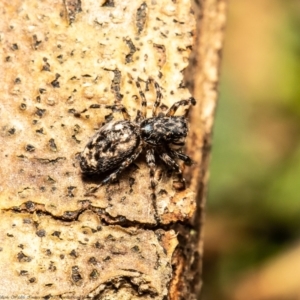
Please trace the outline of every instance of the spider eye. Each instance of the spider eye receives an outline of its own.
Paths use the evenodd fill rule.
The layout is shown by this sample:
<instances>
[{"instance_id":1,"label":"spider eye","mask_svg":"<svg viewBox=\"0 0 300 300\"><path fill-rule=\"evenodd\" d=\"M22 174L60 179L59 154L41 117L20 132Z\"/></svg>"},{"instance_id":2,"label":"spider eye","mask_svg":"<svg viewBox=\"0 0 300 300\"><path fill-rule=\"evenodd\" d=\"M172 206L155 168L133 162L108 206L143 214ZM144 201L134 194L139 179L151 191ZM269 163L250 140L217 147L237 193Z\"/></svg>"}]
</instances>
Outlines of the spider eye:
<instances>
[{"instance_id":1,"label":"spider eye","mask_svg":"<svg viewBox=\"0 0 300 300\"><path fill-rule=\"evenodd\" d=\"M153 126L151 124L147 124L147 125L143 127L143 130L147 133L152 131L153 130Z\"/></svg>"}]
</instances>

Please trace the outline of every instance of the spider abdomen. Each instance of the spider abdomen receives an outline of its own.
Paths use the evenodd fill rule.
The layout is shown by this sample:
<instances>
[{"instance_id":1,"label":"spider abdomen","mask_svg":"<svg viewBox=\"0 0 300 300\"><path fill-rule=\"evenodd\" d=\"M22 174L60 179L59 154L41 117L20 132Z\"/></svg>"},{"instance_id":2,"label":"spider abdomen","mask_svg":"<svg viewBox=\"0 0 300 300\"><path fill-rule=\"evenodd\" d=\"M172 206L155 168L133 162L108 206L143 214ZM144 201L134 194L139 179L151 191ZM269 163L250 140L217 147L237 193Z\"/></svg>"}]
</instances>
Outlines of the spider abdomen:
<instances>
[{"instance_id":1,"label":"spider abdomen","mask_svg":"<svg viewBox=\"0 0 300 300\"><path fill-rule=\"evenodd\" d=\"M113 121L106 124L98 130L94 136L90 140L83 151L80 156L80 166L84 174L99 174L118 168L119 166L124 160L132 155L140 145L140 129L138 125L127 120L123 120L119 121Z\"/></svg>"}]
</instances>

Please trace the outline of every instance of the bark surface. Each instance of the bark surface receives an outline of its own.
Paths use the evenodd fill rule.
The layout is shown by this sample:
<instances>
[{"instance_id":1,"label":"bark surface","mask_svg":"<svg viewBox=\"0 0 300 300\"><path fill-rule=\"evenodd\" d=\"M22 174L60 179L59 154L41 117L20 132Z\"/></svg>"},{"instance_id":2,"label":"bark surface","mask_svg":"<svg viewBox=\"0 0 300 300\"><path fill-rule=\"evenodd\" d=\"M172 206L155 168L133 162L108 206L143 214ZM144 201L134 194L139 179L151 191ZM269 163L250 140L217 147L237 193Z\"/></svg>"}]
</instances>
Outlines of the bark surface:
<instances>
[{"instance_id":1,"label":"bark surface","mask_svg":"<svg viewBox=\"0 0 300 300\"><path fill-rule=\"evenodd\" d=\"M19 0L13 1L5 0L0 3L1 22L0 111L0 154L2 163L0 193L0 239L1 297L56 297L110 299L195 299L200 287L203 211L206 188L212 125L217 96L218 73L225 17L225 1L204 1L192 4L188 0L172 1L139 1ZM141 99L135 83L139 79L147 99L147 113L149 118L155 98L155 89L145 83L150 76L162 87L163 100L159 110L164 111L178 100L189 98L192 94L197 100L197 106L190 111L190 131L185 150L197 164L184 170L188 188L177 191L178 175L167 170L164 164L158 160L155 175L159 183L155 189L156 199L151 198L150 177L144 153L122 173L117 182L100 188L92 195L86 193L101 181L101 176L94 178L81 176L78 156L92 135L106 122L123 118L122 113L105 107L105 105L124 105L133 119L141 107Z\"/></svg>"}]
</instances>

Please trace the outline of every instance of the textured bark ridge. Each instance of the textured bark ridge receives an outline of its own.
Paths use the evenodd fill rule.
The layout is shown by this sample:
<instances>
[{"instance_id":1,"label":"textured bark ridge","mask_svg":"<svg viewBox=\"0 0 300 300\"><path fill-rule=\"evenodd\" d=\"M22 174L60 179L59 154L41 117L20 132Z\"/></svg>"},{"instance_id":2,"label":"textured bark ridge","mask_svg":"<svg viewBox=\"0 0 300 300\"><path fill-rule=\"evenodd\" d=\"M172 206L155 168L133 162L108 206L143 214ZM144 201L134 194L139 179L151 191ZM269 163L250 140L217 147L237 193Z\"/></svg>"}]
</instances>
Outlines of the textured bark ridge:
<instances>
[{"instance_id":1,"label":"textured bark ridge","mask_svg":"<svg viewBox=\"0 0 300 300\"><path fill-rule=\"evenodd\" d=\"M0 189L0 261L1 275L0 296L55 297L111 299L188 299L187 293L195 294L196 290L180 289L191 266L189 260L197 251L197 240L193 242L194 252L186 253L178 235L187 238L186 226L181 225L191 220L196 210L196 195L201 164L199 143L203 137L195 129L200 111L204 110L201 98L192 112L191 134L187 143L187 149L197 164L186 173L188 179L187 190L176 191L177 174L170 173L161 162L157 162L156 176L159 181L154 202L151 196L149 173L144 153L122 173L117 182L101 188L92 195L87 195L88 190L104 178L85 178L80 172L78 155L98 128L111 119L122 119L122 114L104 107L118 103L123 104L134 119L141 102L135 82L139 78L148 102L147 112L150 117L155 97L155 89L145 83L149 77L155 79L162 88L163 99L160 109L165 110L177 101L192 96L184 84L183 71L187 68L195 35L195 15L188 0L163 1L45 0L3 0L0 5L1 22L0 26L1 54L0 76L1 80L0 93L0 154L2 165L0 171L1 184ZM205 134L210 134L210 126Z\"/></svg>"},{"instance_id":2,"label":"textured bark ridge","mask_svg":"<svg viewBox=\"0 0 300 300\"><path fill-rule=\"evenodd\" d=\"M197 34L191 57L191 61L188 67L185 71L187 80L190 86L192 93L199 103L191 112L190 117L191 128L190 131L190 138L186 143L187 153L198 163L186 170L186 178L190 184L189 188L197 193L197 204L196 211L193 216L189 221L189 226L174 226L179 238L179 244L173 256L175 262L180 276L173 278L176 283L176 287L171 295L171 299L197 299L197 296L201 290L202 279L203 235L204 211L209 173L209 166L212 132L214 117L218 94L218 86L221 55L226 18L226 14L227 0L205 0L201 1L195 1L193 8L197 19L197 26L196 30Z\"/></svg>"}]
</instances>

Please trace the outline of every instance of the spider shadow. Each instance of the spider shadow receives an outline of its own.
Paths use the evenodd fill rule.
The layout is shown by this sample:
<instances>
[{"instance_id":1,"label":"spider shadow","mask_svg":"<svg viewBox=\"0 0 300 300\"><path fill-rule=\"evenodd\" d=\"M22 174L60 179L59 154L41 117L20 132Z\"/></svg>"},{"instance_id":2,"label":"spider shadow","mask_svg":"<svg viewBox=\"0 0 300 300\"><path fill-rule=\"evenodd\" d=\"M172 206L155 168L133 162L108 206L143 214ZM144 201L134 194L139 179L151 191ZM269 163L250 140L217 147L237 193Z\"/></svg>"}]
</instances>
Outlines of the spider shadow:
<instances>
[{"instance_id":1,"label":"spider shadow","mask_svg":"<svg viewBox=\"0 0 300 300\"><path fill-rule=\"evenodd\" d=\"M125 169L114 181L107 183L103 184L103 186L110 187L108 186L115 184L119 184L121 180L122 181L126 180L127 177L129 181L129 185L131 186L132 179L134 179L134 173L139 169L140 169L138 165L134 163L133 163ZM81 176L83 182L87 184L94 184L98 185L102 183L103 181L104 180L116 170L119 168L117 167L113 169L102 173L96 174L88 174L82 173Z\"/></svg>"},{"instance_id":2,"label":"spider shadow","mask_svg":"<svg viewBox=\"0 0 300 300\"><path fill-rule=\"evenodd\" d=\"M137 159L134 163L130 164L114 181L108 183L104 183L102 187L108 192L111 188L115 187L125 184L125 188L128 187L130 194L134 189L134 185L138 183L140 179L139 172L140 168L145 162L145 153L142 153ZM156 160L158 163L156 171L157 186L156 187L156 193L160 193L159 183L172 179L174 171L156 157ZM99 185L110 175L119 168L118 167L102 173L94 174L89 174L81 173L82 180L85 184L92 185ZM179 191L185 189L181 187L177 188L174 186L175 190ZM142 176L150 176L148 173L148 167L147 170ZM151 191L150 182L149 184L149 191Z\"/></svg>"}]
</instances>

